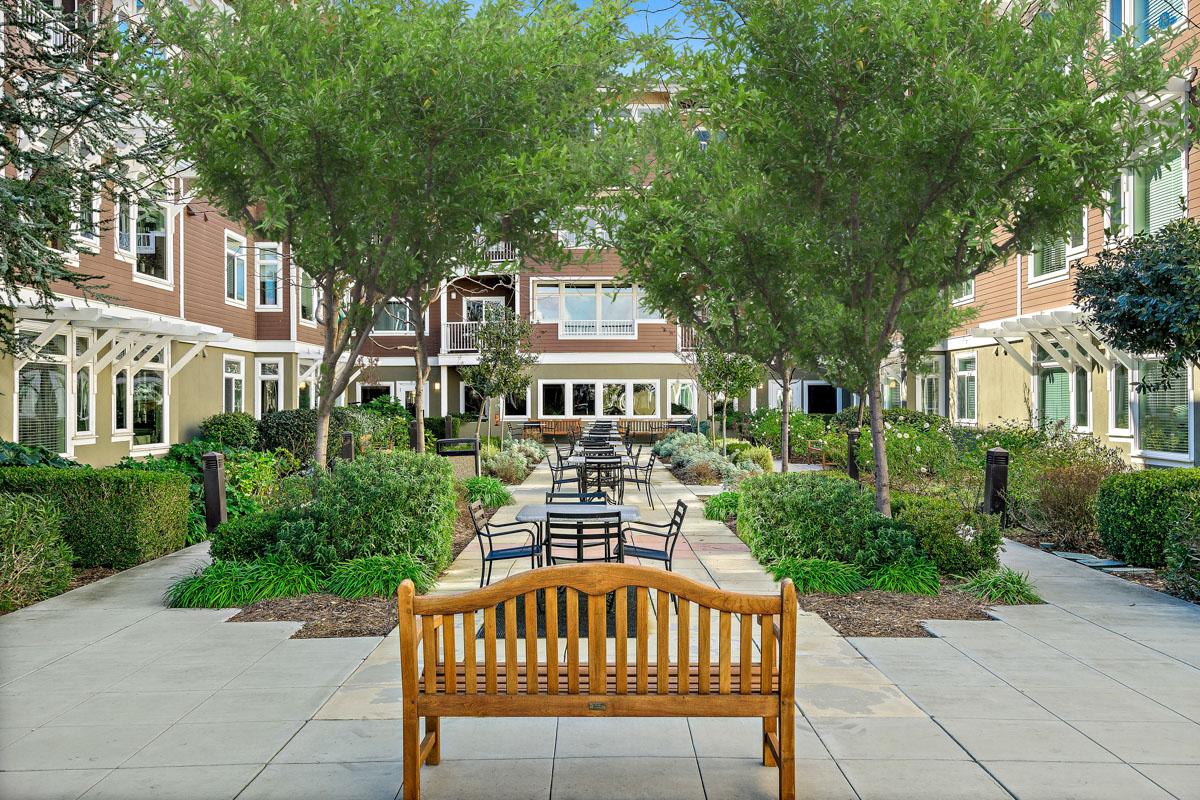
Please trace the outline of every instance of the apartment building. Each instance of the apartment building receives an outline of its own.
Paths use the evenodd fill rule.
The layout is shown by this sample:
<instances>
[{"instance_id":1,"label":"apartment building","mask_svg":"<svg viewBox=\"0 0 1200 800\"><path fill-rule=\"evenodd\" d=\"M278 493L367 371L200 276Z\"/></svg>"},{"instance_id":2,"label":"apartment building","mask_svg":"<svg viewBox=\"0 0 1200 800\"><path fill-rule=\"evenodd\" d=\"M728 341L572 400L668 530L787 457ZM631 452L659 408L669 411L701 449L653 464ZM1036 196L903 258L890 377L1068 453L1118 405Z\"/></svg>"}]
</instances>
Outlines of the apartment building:
<instances>
[{"instance_id":1,"label":"apartment building","mask_svg":"<svg viewBox=\"0 0 1200 800\"><path fill-rule=\"evenodd\" d=\"M885 369L883 385L886 401L944 415L963 425L983 425L1012 420L1061 425L1082 434L1091 434L1122 451L1133 463L1148 466L1193 466L1200 463L1200 368L1194 365L1166 388L1151 392L1137 391L1140 381L1158 382L1162 373L1160 362L1107 348L1074 303L1074 282L1079 265L1093 258L1114 237L1158 230L1179 216L1200 217L1200 169L1194 149L1168 152L1161 170L1127 173L1115 177L1104 208L1081 209L1077 225L1064 240L1042 242L1030 253L1018 255L957 289L953 303L976 310L974 321L955 332L919 364ZM1100 23L1114 36L1130 28L1141 37L1160 27L1176 32L1175 46L1196 41L1196 26L1189 24L1187 4L1173 0L1111 0ZM1188 72L1161 89L1154 103L1185 103L1196 86L1196 62Z\"/></svg>"}]
</instances>

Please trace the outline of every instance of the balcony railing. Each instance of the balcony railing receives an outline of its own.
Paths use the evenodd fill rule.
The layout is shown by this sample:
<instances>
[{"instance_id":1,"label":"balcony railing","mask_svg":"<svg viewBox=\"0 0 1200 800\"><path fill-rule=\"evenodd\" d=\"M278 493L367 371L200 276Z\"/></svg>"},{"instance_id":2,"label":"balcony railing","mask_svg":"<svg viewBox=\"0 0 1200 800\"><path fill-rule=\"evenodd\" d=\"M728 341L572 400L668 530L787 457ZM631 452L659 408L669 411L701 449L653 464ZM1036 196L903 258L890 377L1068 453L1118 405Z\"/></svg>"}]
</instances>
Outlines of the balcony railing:
<instances>
[{"instance_id":1,"label":"balcony railing","mask_svg":"<svg viewBox=\"0 0 1200 800\"><path fill-rule=\"evenodd\" d=\"M518 256L516 248L508 242L501 242L488 248L487 253L489 263L502 263L517 260Z\"/></svg>"},{"instance_id":2,"label":"balcony railing","mask_svg":"<svg viewBox=\"0 0 1200 800\"><path fill-rule=\"evenodd\" d=\"M559 324L559 338L567 339L590 338L636 338L637 334L636 322L632 320L561 320Z\"/></svg>"},{"instance_id":3,"label":"balcony railing","mask_svg":"<svg viewBox=\"0 0 1200 800\"><path fill-rule=\"evenodd\" d=\"M685 352L694 350L696 346L695 342L696 340L694 329L689 326L680 326L678 329L678 347L681 352Z\"/></svg>"},{"instance_id":4,"label":"balcony railing","mask_svg":"<svg viewBox=\"0 0 1200 800\"><path fill-rule=\"evenodd\" d=\"M442 352L478 352L478 345L476 336L480 323L476 321L464 321L462 322L452 322L443 324L442 341Z\"/></svg>"}]
</instances>

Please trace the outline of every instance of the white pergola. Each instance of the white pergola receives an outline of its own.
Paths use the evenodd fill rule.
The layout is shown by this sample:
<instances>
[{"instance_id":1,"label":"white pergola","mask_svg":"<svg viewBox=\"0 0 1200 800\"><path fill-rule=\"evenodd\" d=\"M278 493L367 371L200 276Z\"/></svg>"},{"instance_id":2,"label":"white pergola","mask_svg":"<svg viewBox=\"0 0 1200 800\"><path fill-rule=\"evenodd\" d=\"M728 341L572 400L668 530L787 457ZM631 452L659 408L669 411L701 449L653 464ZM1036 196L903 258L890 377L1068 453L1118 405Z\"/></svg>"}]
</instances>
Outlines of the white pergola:
<instances>
[{"instance_id":1,"label":"white pergola","mask_svg":"<svg viewBox=\"0 0 1200 800\"><path fill-rule=\"evenodd\" d=\"M1030 314L996 324L979 326L970 331L973 336L992 339L1030 375L1036 374L1037 368L1012 346L1012 340L1029 339L1032 345L1040 345L1050 358L1069 373L1080 367L1090 370L1097 366L1108 370L1120 363L1132 372L1135 360L1128 354L1105 346L1081 311L1063 310Z\"/></svg>"}]
</instances>

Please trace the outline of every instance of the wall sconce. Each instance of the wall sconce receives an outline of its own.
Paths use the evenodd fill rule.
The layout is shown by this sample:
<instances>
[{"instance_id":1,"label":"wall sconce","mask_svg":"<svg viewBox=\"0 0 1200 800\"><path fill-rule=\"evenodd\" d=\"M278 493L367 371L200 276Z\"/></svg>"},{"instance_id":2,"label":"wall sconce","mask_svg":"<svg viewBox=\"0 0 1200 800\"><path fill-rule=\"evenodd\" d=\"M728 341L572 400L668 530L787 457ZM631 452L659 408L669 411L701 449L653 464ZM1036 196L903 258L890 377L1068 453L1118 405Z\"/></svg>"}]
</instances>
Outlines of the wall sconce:
<instances>
[{"instance_id":1,"label":"wall sconce","mask_svg":"<svg viewBox=\"0 0 1200 800\"><path fill-rule=\"evenodd\" d=\"M440 381L436 381L435 383L434 381L433 387L434 391L436 391L440 392L441 388L441 384Z\"/></svg>"},{"instance_id":2,"label":"wall sconce","mask_svg":"<svg viewBox=\"0 0 1200 800\"><path fill-rule=\"evenodd\" d=\"M451 300L455 300L459 297L458 296L456 291L451 291L450 294L450 298Z\"/></svg>"}]
</instances>

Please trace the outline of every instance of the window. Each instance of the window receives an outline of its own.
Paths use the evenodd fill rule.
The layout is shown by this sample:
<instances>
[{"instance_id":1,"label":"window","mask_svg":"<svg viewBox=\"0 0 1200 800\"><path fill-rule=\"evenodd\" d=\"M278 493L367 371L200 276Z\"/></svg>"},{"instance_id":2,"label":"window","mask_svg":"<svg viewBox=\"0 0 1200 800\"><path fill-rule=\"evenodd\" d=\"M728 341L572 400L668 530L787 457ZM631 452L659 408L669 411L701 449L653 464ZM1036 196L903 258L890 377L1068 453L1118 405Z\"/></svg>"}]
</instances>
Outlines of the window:
<instances>
[{"instance_id":1,"label":"window","mask_svg":"<svg viewBox=\"0 0 1200 800\"><path fill-rule=\"evenodd\" d=\"M56 453L66 453L67 387L66 365L49 363L30 363L21 368L18 380L18 442L27 445L42 446Z\"/></svg>"},{"instance_id":2,"label":"window","mask_svg":"<svg viewBox=\"0 0 1200 800\"><path fill-rule=\"evenodd\" d=\"M1080 212L1076 216L1073 224L1068 233L1066 248L1066 254L1069 258L1086 252L1087 246L1087 210L1085 209Z\"/></svg>"},{"instance_id":3,"label":"window","mask_svg":"<svg viewBox=\"0 0 1200 800\"><path fill-rule=\"evenodd\" d=\"M463 297L463 321L479 322L499 318L502 314L505 307L504 299L500 297L479 297L471 298Z\"/></svg>"},{"instance_id":4,"label":"window","mask_svg":"<svg viewBox=\"0 0 1200 800\"><path fill-rule=\"evenodd\" d=\"M127 369L121 369L114 375L114 431L129 431L128 405L129 383Z\"/></svg>"},{"instance_id":5,"label":"window","mask_svg":"<svg viewBox=\"0 0 1200 800\"><path fill-rule=\"evenodd\" d=\"M940 374L926 374L919 377L918 382L920 405L921 410L928 414L941 414L941 387Z\"/></svg>"},{"instance_id":6,"label":"window","mask_svg":"<svg viewBox=\"0 0 1200 800\"><path fill-rule=\"evenodd\" d=\"M951 293L951 299L954 304L958 304L970 302L974 299L975 285L975 279L972 278L952 288Z\"/></svg>"},{"instance_id":7,"label":"window","mask_svg":"<svg viewBox=\"0 0 1200 800\"><path fill-rule=\"evenodd\" d=\"M136 253L135 270L137 275L163 281L170 280L168 259L169 253L165 216L161 208L150 206L139 208L136 219Z\"/></svg>"},{"instance_id":8,"label":"window","mask_svg":"<svg viewBox=\"0 0 1200 800\"><path fill-rule=\"evenodd\" d=\"M256 269L258 289L257 303L258 309L282 309L282 298L280 288L280 275L281 259L278 245L261 243L256 246Z\"/></svg>"},{"instance_id":9,"label":"window","mask_svg":"<svg viewBox=\"0 0 1200 800\"><path fill-rule=\"evenodd\" d=\"M655 382L633 382L632 387L632 415L637 416L658 416L657 390L659 385Z\"/></svg>"},{"instance_id":10,"label":"window","mask_svg":"<svg viewBox=\"0 0 1200 800\"><path fill-rule=\"evenodd\" d=\"M634 320L659 321L664 319L663 314L652 306L639 287L619 284L589 282L551 283L539 281L533 284L535 319L543 323L565 321L592 322L599 320L615 324L587 327L593 331L628 333Z\"/></svg>"},{"instance_id":11,"label":"window","mask_svg":"<svg viewBox=\"0 0 1200 800\"><path fill-rule=\"evenodd\" d=\"M543 383L541 387L540 412L541 416L566 416L566 383Z\"/></svg>"},{"instance_id":12,"label":"window","mask_svg":"<svg viewBox=\"0 0 1200 800\"><path fill-rule=\"evenodd\" d=\"M572 408L571 412L573 416L591 416L596 414L596 388L594 383L574 383L572 387L571 397L572 401Z\"/></svg>"},{"instance_id":13,"label":"window","mask_svg":"<svg viewBox=\"0 0 1200 800\"><path fill-rule=\"evenodd\" d=\"M100 213L99 200L99 195L91 186L83 186L80 191L77 211L78 215L77 229L79 238L87 245L93 246L99 241L99 217Z\"/></svg>"},{"instance_id":14,"label":"window","mask_svg":"<svg viewBox=\"0 0 1200 800\"><path fill-rule=\"evenodd\" d=\"M641 287L638 287L638 320L660 321L664 319L662 312L650 305L649 299L645 294Z\"/></svg>"},{"instance_id":15,"label":"window","mask_svg":"<svg viewBox=\"0 0 1200 800\"><path fill-rule=\"evenodd\" d=\"M411 320L410 309L406 301L393 300L386 304L376 322L374 329L375 333L415 334L415 326Z\"/></svg>"},{"instance_id":16,"label":"window","mask_svg":"<svg viewBox=\"0 0 1200 800\"><path fill-rule=\"evenodd\" d=\"M244 412L244 359L235 357L225 357L223 366L224 376L224 403L223 408L226 413L239 412Z\"/></svg>"},{"instance_id":17,"label":"window","mask_svg":"<svg viewBox=\"0 0 1200 800\"><path fill-rule=\"evenodd\" d=\"M134 376L132 386L132 446L143 446L161 444L165 443L165 408L164 373L159 369L141 369Z\"/></svg>"},{"instance_id":18,"label":"window","mask_svg":"<svg viewBox=\"0 0 1200 800\"><path fill-rule=\"evenodd\" d=\"M601 285L600 290L600 314L599 319L610 320L631 320L635 319L634 310L634 292L632 286L621 286Z\"/></svg>"},{"instance_id":19,"label":"window","mask_svg":"<svg viewBox=\"0 0 1200 800\"><path fill-rule=\"evenodd\" d=\"M302 360L299 364L299 371L302 376L307 375L311 377L301 379L298 383L298 408L305 409L316 408L317 374L314 362Z\"/></svg>"},{"instance_id":20,"label":"window","mask_svg":"<svg viewBox=\"0 0 1200 800\"><path fill-rule=\"evenodd\" d=\"M1112 408L1111 433L1127 434L1130 428L1130 397L1129 372L1126 366L1118 363L1111 371L1112 386L1110 391Z\"/></svg>"},{"instance_id":21,"label":"window","mask_svg":"<svg viewBox=\"0 0 1200 800\"><path fill-rule=\"evenodd\" d=\"M689 380L670 380L668 384L668 398L670 414L676 416L690 416L696 414L697 404L697 395L696 382Z\"/></svg>"},{"instance_id":22,"label":"window","mask_svg":"<svg viewBox=\"0 0 1200 800\"><path fill-rule=\"evenodd\" d=\"M1124 33L1124 8L1125 0L1108 0L1107 6L1108 18L1108 26L1109 38L1114 40L1120 38Z\"/></svg>"},{"instance_id":23,"label":"window","mask_svg":"<svg viewBox=\"0 0 1200 800\"><path fill-rule=\"evenodd\" d=\"M1077 429L1087 430L1091 428L1090 407L1090 375L1087 369L1077 367L1074 372L1073 404L1074 408L1074 424Z\"/></svg>"},{"instance_id":24,"label":"window","mask_svg":"<svg viewBox=\"0 0 1200 800\"><path fill-rule=\"evenodd\" d=\"M1122 176L1118 176L1111 185L1108 191L1108 204L1106 210L1106 226L1105 231L1106 239L1110 240L1119 238L1124 235L1126 226L1125 213L1124 180Z\"/></svg>"},{"instance_id":25,"label":"window","mask_svg":"<svg viewBox=\"0 0 1200 800\"><path fill-rule=\"evenodd\" d=\"M1133 176L1133 225L1135 233L1154 233L1170 222L1183 216L1184 181L1186 177L1181 153L1175 151L1157 168L1140 171Z\"/></svg>"},{"instance_id":26,"label":"window","mask_svg":"<svg viewBox=\"0 0 1200 800\"><path fill-rule=\"evenodd\" d=\"M301 320L315 324L317 317L317 291L312 277L305 270L300 270L299 303L300 307L299 315Z\"/></svg>"},{"instance_id":27,"label":"window","mask_svg":"<svg viewBox=\"0 0 1200 800\"><path fill-rule=\"evenodd\" d=\"M521 393L519 394L510 394L505 397L504 404L504 415L507 417L528 417L528 398L527 393Z\"/></svg>"},{"instance_id":28,"label":"window","mask_svg":"<svg viewBox=\"0 0 1200 800\"><path fill-rule=\"evenodd\" d=\"M963 422L977 422L977 356L971 356L961 356L956 359L955 387L956 391L956 418Z\"/></svg>"},{"instance_id":29,"label":"window","mask_svg":"<svg viewBox=\"0 0 1200 800\"><path fill-rule=\"evenodd\" d=\"M1032 256L1032 264L1030 270L1030 281L1063 274L1067 270L1066 263L1065 243L1050 239L1046 239L1036 244Z\"/></svg>"},{"instance_id":30,"label":"window","mask_svg":"<svg viewBox=\"0 0 1200 800\"><path fill-rule=\"evenodd\" d=\"M888 377L883 381L882 388L882 398L884 409L898 408L902 406L901 392L901 388L899 379L895 377Z\"/></svg>"},{"instance_id":31,"label":"window","mask_svg":"<svg viewBox=\"0 0 1200 800\"><path fill-rule=\"evenodd\" d=\"M563 289L563 299L564 319L570 320L593 321L597 319L596 284L566 284Z\"/></svg>"},{"instance_id":32,"label":"window","mask_svg":"<svg viewBox=\"0 0 1200 800\"><path fill-rule=\"evenodd\" d=\"M534 288L536 317L539 322L557 322L561 318L560 309L560 284L535 283Z\"/></svg>"},{"instance_id":33,"label":"window","mask_svg":"<svg viewBox=\"0 0 1200 800\"><path fill-rule=\"evenodd\" d=\"M1139 42L1145 42L1160 30L1166 30L1172 27L1182 18L1180 8L1185 6L1186 0L1133 0L1133 11L1132 18L1136 36Z\"/></svg>"},{"instance_id":34,"label":"window","mask_svg":"<svg viewBox=\"0 0 1200 800\"><path fill-rule=\"evenodd\" d=\"M603 390L602 414L610 416L626 416L626 384L622 383L603 383Z\"/></svg>"},{"instance_id":35,"label":"window","mask_svg":"<svg viewBox=\"0 0 1200 800\"><path fill-rule=\"evenodd\" d=\"M263 359L256 362L256 381L257 385L256 400L256 415L260 418L268 414L281 409L282 385L281 387L282 359Z\"/></svg>"},{"instance_id":36,"label":"window","mask_svg":"<svg viewBox=\"0 0 1200 800\"><path fill-rule=\"evenodd\" d=\"M245 240L232 234L227 233L225 239L225 293L226 301L235 304L244 304L246 299L246 267Z\"/></svg>"},{"instance_id":37,"label":"window","mask_svg":"<svg viewBox=\"0 0 1200 800\"><path fill-rule=\"evenodd\" d=\"M1058 367L1040 368L1037 379L1038 399L1038 421L1040 426L1045 427L1056 424L1066 424L1070 418L1070 390L1069 377L1064 369Z\"/></svg>"},{"instance_id":38,"label":"window","mask_svg":"<svg viewBox=\"0 0 1200 800\"><path fill-rule=\"evenodd\" d=\"M1141 391L1137 393L1137 443L1141 450L1187 456L1189 452L1190 422L1190 393L1186 374L1179 374L1172 379L1169 386L1157 388L1151 391ZM1165 377L1161 361L1143 362L1138 366L1142 382L1157 386Z\"/></svg>"},{"instance_id":39,"label":"window","mask_svg":"<svg viewBox=\"0 0 1200 800\"><path fill-rule=\"evenodd\" d=\"M91 368L89 364L76 368L76 410L75 433L80 434L90 434L94 432L92 417Z\"/></svg>"},{"instance_id":40,"label":"window","mask_svg":"<svg viewBox=\"0 0 1200 800\"><path fill-rule=\"evenodd\" d=\"M389 398L393 396L393 386L389 383L382 384L358 384L358 402L361 404L369 403L374 400L381 397L387 397Z\"/></svg>"},{"instance_id":41,"label":"window","mask_svg":"<svg viewBox=\"0 0 1200 800\"><path fill-rule=\"evenodd\" d=\"M115 246L118 251L128 254L132 254L133 250L132 232L133 228L133 205L128 197L122 196L117 199L116 205L117 227L117 234Z\"/></svg>"},{"instance_id":42,"label":"window","mask_svg":"<svg viewBox=\"0 0 1200 800\"><path fill-rule=\"evenodd\" d=\"M477 416L483 411L484 405L484 397L473 387L463 383L463 392L462 413L470 415Z\"/></svg>"}]
</instances>

